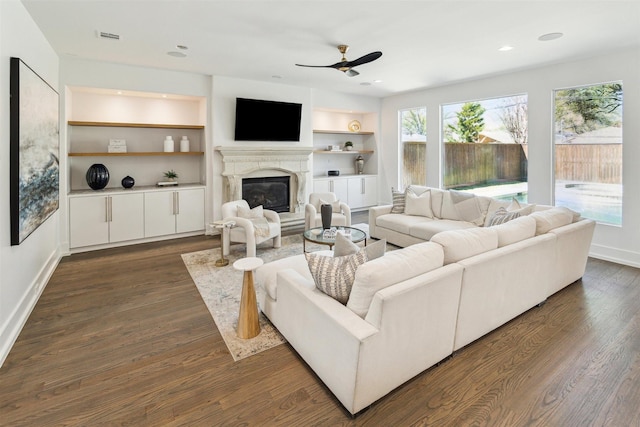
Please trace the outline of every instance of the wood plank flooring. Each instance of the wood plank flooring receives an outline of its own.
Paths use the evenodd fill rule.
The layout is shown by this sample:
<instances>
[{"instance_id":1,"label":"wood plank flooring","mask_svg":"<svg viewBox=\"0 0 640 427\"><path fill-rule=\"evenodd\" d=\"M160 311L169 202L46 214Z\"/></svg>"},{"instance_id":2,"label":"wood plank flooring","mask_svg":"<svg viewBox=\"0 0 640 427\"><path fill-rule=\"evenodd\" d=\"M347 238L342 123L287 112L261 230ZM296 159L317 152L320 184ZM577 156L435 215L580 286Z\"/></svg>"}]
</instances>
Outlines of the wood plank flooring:
<instances>
[{"instance_id":1,"label":"wood plank flooring","mask_svg":"<svg viewBox=\"0 0 640 427\"><path fill-rule=\"evenodd\" d=\"M640 270L590 258L584 278L553 296L541 307L533 309L456 353L453 357L415 377L352 419L289 345L283 345L234 363L179 255L220 245L217 238L204 236L73 255L62 260L0 372L0 426L121 425L154 426L359 426L640 426Z\"/></svg>"}]
</instances>

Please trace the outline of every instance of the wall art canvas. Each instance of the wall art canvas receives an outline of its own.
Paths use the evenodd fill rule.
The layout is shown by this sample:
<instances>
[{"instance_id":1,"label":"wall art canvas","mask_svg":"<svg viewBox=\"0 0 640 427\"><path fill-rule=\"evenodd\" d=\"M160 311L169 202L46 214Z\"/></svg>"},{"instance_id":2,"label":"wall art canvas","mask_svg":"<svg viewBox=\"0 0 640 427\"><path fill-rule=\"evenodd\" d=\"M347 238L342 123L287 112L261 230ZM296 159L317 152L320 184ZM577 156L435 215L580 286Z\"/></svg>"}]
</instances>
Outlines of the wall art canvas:
<instances>
[{"instance_id":1,"label":"wall art canvas","mask_svg":"<svg viewBox=\"0 0 640 427\"><path fill-rule=\"evenodd\" d=\"M59 208L59 106L58 93L44 80L19 58L10 58L10 187L11 245L18 245L50 217Z\"/></svg>"}]
</instances>

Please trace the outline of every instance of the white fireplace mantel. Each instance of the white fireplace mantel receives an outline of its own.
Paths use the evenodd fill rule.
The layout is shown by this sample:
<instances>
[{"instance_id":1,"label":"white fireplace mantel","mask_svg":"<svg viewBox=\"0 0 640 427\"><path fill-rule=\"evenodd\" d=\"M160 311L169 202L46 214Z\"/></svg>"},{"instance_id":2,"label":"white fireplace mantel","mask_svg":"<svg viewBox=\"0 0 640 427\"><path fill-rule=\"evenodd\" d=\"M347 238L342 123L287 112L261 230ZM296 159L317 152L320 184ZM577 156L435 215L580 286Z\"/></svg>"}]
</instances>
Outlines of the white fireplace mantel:
<instances>
[{"instance_id":1,"label":"white fireplace mantel","mask_svg":"<svg viewBox=\"0 0 640 427\"><path fill-rule=\"evenodd\" d=\"M221 174L224 178L225 186L226 200L237 200L242 199L242 179L246 177L257 177L262 173L266 174L281 173L292 177L292 191L295 201L292 205L294 212L300 212L306 200L305 193L307 178L310 173L309 162L313 147L305 147L266 146L254 147L240 146L236 147L226 146L216 146L215 150L222 155L223 169Z\"/></svg>"}]
</instances>

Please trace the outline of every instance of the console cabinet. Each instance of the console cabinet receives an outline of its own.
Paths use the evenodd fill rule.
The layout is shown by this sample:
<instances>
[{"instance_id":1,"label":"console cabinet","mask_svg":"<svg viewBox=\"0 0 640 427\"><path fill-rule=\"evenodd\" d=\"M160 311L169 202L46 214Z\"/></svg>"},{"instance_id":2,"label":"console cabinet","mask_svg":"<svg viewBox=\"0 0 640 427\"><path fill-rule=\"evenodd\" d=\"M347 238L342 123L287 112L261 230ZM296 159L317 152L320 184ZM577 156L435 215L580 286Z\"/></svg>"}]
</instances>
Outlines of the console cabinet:
<instances>
[{"instance_id":1,"label":"console cabinet","mask_svg":"<svg viewBox=\"0 0 640 427\"><path fill-rule=\"evenodd\" d=\"M74 248L105 244L144 238L144 193L133 193L131 194L106 194L86 196L70 197L69 202L70 236L70 247Z\"/></svg>"},{"instance_id":2,"label":"console cabinet","mask_svg":"<svg viewBox=\"0 0 640 427\"><path fill-rule=\"evenodd\" d=\"M321 178L314 178L314 192L331 192L335 193L338 199L347 203L351 209L358 209L373 206L377 204L377 175L351 175L349 176L344 176Z\"/></svg>"},{"instance_id":3,"label":"console cabinet","mask_svg":"<svg viewBox=\"0 0 640 427\"><path fill-rule=\"evenodd\" d=\"M179 190L150 192L145 194L144 205L145 209L144 232L145 237L152 237L180 233L199 231L204 229L204 189L193 189L183 190Z\"/></svg>"}]
</instances>

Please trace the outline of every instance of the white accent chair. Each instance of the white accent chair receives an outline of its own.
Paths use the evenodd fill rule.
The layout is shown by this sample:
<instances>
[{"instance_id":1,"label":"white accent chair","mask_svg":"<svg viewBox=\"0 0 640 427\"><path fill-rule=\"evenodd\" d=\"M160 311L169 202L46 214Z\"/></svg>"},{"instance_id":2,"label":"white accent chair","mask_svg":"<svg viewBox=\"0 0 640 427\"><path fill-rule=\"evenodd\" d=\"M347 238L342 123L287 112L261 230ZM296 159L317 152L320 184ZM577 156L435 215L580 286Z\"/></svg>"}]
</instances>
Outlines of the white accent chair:
<instances>
[{"instance_id":1,"label":"white accent chair","mask_svg":"<svg viewBox=\"0 0 640 427\"><path fill-rule=\"evenodd\" d=\"M306 230L317 227L321 227L322 225L320 206L323 202L333 203L339 200L338 199L335 193L330 192L328 193L311 193L309 197L309 203L305 205L305 228ZM339 204L340 208L340 212L333 211L331 223L332 226L351 226L351 213L350 208L346 203L341 201Z\"/></svg>"},{"instance_id":2,"label":"white accent chair","mask_svg":"<svg viewBox=\"0 0 640 427\"><path fill-rule=\"evenodd\" d=\"M246 257L256 257L256 245L273 238L273 247L278 249L281 245L281 229L280 218L277 212L271 210L263 209L263 216L267 219L269 229L268 236L257 236L253 222L248 218L238 216L238 207L242 207L246 209L250 209L246 200L237 200L224 203L221 209L223 220L235 222L235 226L228 231L228 237L225 234L223 252L225 255L229 253L230 243L233 242L246 244ZM228 229L224 228L223 232Z\"/></svg>"}]
</instances>

